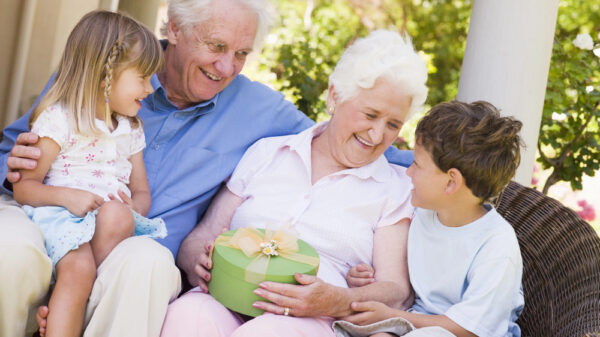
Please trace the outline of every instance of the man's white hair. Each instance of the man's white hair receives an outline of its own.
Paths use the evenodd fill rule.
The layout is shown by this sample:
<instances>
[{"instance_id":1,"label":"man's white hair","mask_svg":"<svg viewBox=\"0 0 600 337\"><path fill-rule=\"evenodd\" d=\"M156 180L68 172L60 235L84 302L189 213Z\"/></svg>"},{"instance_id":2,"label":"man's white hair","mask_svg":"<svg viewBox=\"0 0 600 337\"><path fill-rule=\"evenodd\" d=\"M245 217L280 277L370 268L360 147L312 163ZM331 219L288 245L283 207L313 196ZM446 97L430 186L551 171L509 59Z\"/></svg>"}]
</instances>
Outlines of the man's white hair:
<instances>
[{"instance_id":1,"label":"man's white hair","mask_svg":"<svg viewBox=\"0 0 600 337\"><path fill-rule=\"evenodd\" d=\"M427 68L425 62L414 49L408 36L403 36L396 32L384 30L377 30L370 33L367 37L358 39L345 50L329 79L329 86L333 85L338 99L342 102L357 95L359 90L372 88L378 78L384 78L398 87L398 91L412 97L409 115L420 110L427 96L426 82L427 78Z\"/></svg>"},{"instance_id":2,"label":"man's white hair","mask_svg":"<svg viewBox=\"0 0 600 337\"><path fill-rule=\"evenodd\" d=\"M197 25L201 24L210 19L210 9L214 2L222 0L168 0L168 19L173 21L179 28L188 31ZM254 49L259 50L263 43L274 20L274 12L272 7L268 0L233 0L255 12L257 19L257 30L254 42ZM161 28L161 35L167 36L167 22Z\"/></svg>"}]
</instances>

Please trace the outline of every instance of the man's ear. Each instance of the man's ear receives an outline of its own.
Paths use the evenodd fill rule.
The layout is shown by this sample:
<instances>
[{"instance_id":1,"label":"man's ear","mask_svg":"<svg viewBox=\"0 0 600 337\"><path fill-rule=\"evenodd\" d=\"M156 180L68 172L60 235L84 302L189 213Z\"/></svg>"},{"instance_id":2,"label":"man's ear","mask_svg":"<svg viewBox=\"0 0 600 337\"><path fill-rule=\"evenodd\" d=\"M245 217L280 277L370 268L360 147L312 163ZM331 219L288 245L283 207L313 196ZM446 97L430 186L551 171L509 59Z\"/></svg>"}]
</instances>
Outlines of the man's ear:
<instances>
[{"instance_id":1,"label":"man's ear","mask_svg":"<svg viewBox=\"0 0 600 337\"><path fill-rule=\"evenodd\" d=\"M179 28L173 21L174 20L169 20L167 24L167 39L169 43L169 44L176 45L177 43L178 38L181 36L182 32Z\"/></svg>"},{"instance_id":2,"label":"man's ear","mask_svg":"<svg viewBox=\"0 0 600 337\"><path fill-rule=\"evenodd\" d=\"M462 174L459 170L455 168L450 168L446 173L448 176L448 180L447 185L445 191L447 195L450 195L456 193L464 184L465 183L464 178Z\"/></svg>"}]
</instances>

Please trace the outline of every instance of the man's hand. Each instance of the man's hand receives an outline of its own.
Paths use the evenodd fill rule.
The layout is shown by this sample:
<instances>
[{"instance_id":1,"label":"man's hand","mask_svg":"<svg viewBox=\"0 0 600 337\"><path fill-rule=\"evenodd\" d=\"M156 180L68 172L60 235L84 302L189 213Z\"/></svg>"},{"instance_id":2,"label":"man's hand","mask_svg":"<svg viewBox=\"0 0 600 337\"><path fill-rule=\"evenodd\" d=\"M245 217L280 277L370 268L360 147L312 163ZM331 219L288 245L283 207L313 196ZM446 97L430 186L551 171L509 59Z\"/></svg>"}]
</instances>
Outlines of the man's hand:
<instances>
[{"instance_id":1,"label":"man's hand","mask_svg":"<svg viewBox=\"0 0 600 337\"><path fill-rule=\"evenodd\" d=\"M31 145L36 144L39 138L37 134L30 132L26 132L18 135L15 144L9 154L7 161L8 172L6 178L11 183L15 183L19 181L21 177L19 170L24 169L34 169L37 165L37 161L41 156L41 151L37 148L30 146Z\"/></svg>"},{"instance_id":2,"label":"man's hand","mask_svg":"<svg viewBox=\"0 0 600 337\"><path fill-rule=\"evenodd\" d=\"M364 286L375 282L374 273L374 269L370 265L364 264L360 264L351 268L346 277L347 284L351 288Z\"/></svg>"},{"instance_id":3,"label":"man's hand","mask_svg":"<svg viewBox=\"0 0 600 337\"><path fill-rule=\"evenodd\" d=\"M64 207L68 209L71 213L79 217L83 217L89 212L95 210L101 206L104 202L103 198L95 194L88 191L76 189L69 189L67 193L64 198Z\"/></svg>"},{"instance_id":4,"label":"man's hand","mask_svg":"<svg viewBox=\"0 0 600 337\"><path fill-rule=\"evenodd\" d=\"M351 304L351 308L359 313L354 314L344 318L345 320L358 325L366 325L381 321L390 318L394 317L398 317L398 310L391 308L384 304L379 302L373 301L369 301L367 302L355 302Z\"/></svg>"},{"instance_id":5,"label":"man's hand","mask_svg":"<svg viewBox=\"0 0 600 337\"><path fill-rule=\"evenodd\" d=\"M188 282L193 286L199 286L204 293L208 293L208 287L207 285L211 278L210 270L212 269L212 261L210 256L210 252L212 248L213 242L206 242L202 244L202 249L199 253L195 258L193 264L192 270L186 272L188 278Z\"/></svg>"}]
</instances>

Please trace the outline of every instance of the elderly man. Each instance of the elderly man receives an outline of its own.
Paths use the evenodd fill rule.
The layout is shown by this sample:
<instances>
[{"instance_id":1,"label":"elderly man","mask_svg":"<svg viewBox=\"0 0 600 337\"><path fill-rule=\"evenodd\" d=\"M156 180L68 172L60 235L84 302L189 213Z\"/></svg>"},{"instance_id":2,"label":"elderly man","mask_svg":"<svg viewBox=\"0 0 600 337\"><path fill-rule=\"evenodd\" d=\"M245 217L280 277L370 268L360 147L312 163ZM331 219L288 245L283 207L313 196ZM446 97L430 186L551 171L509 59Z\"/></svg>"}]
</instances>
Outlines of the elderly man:
<instances>
[{"instance_id":1,"label":"elderly man","mask_svg":"<svg viewBox=\"0 0 600 337\"><path fill-rule=\"evenodd\" d=\"M183 239L196 225L223 181L230 175L244 152L255 141L263 137L297 133L313 124L280 94L239 74L248 55L268 30L267 0L170 0L169 5L169 20L164 30L166 67L151 79L155 92L145 99L139 115L143 120L147 146L143 154L152 195L152 206L148 217L162 217L167 223L168 237L157 242L143 237L132 237L119 244L101 265L87 307L85 336L159 336L168 303L180 292L180 274L173 260ZM20 178L18 169L35 167L39 153L26 145L37 142L37 136L26 132L28 114L5 129L0 151L0 232L0 336L22 336L36 328L33 313L46 296L51 278L51 263L46 254L42 234L12 199L11 184ZM393 162L406 164L406 158L396 151L387 151ZM197 278L195 271L186 271L193 284Z\"/></svg>"}]
</instances>

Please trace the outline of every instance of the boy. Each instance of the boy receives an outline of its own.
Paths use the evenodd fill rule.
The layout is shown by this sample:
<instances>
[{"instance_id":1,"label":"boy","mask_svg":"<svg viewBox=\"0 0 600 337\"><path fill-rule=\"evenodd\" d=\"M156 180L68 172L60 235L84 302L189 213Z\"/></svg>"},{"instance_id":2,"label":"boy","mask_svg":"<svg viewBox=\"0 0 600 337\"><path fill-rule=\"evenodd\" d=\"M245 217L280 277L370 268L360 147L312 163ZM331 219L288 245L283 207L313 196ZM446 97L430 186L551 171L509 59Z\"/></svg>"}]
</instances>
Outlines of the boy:
<instances>
[{"instance_id":1,"label":"boy","mask_svg":"<svg viewBox=\"0 0 600 337\"><path fill-rule=\"evenodd\" d=\"M523 307L524 300L521 288L522 262L517 239L512 226L498 214L494 208L485 202L499 193L514 175L520 159L519 151L521 142L519 135L522 123L512 118L501 117L497 109L489 103L480 101L470 104L454 101L435 106L419 123L416 130L415 159L407 171L414 187L412 191L412 203L416 208L409 232L407 248L410 280L415 292L415 302L409 311L396 310L378 302L352 303L352 309L358 312L345 320L362 326L393 317L406 319L417 329L404 336L499 336L520 336L520 330L515 322ZM372 276L373 270L363 265L353 268L348 275L349 286L362 285ZM393 336L386 333L371 336ZM430 330L422 327L438 327Z\"/></svg>"}]
</instances>

